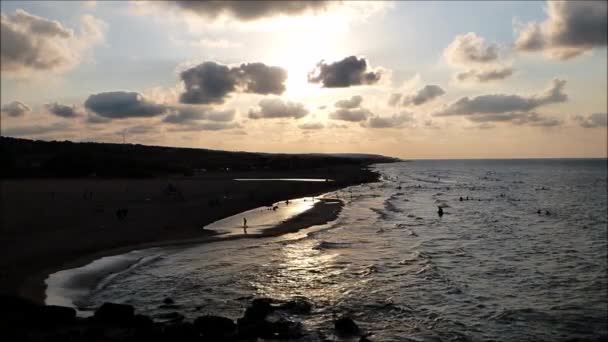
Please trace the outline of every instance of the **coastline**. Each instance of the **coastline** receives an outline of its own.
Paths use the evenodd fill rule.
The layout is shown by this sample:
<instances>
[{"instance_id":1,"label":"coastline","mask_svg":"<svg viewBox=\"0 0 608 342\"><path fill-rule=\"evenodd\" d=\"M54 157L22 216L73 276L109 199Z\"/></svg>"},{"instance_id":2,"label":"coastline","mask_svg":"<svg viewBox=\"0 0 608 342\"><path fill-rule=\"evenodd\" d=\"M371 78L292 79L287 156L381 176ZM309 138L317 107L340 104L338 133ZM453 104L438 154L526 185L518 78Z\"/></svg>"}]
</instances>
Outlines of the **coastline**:
<instances>
[{"instance_id":1,"label":"coastline","mask_svg":"<svg viewBox=\"0 0 608 342\"><path fill-rule=\"evenodd\" d=\"M7 266L2 264L4 273L3 278L11 278L0 291L3 294L16 294L38 303L44 303L46 287L45 279L51 274L61 270L79 267L105 256L120 254L135 250L157 247L204 243L233 239L270 237L294 232L307 227L318 225L334 220L338 215L343 203L332 200L330 205L327 201L321 201L308 211L298 215L274 227L268 229L262 234L236 235L227 237L213 232L204 232L200 227L226 217L251 209L267 205L270 199L276 202L289 198L315 196L346 187L363 183L376 181L379 177L375 172L359 168L355 170L351 167L347 177L337 177L335 182L317 182L317 184L305 184L297 186L284 185L288 182L265 182L262 186L268 189L273 196L267 196L262 200L240 201L231 206L225 205L222 210L212 211L213 215L208 215L196 225L174 231L160 229L161 234L141 237L136 234L135 238L124 240L120 240L120 232L111 235L115 238L119 238L118 242L112 246L102 246L95 244L89 248L69 248L78 246L63 243L60 247L68 247L68 254L54 255L48 253L37 260L37 264L27 264L17 273L6 273ZM207 198L203 198L197 201L197 205L207 204ZM151 210L165 209L165 202ZM244 187L243 183L233 184L233 192L235 187L240 188ZM8 210L3 206L3 213ZM278 185L268 183L283 183ZM148 220L143 223L152 223ZM141 224L138 230L142 231ZM246 182L252 184L258 182ZM34 243L33 248L38 244Z\"/></svg>"},{"instance_id":2,"label":"coastline","mask_svg":"<svg viewBox=\"0 0 608 342\"><path fill-rule=\"evenodd\" d=\"M134 251L155 248L184 246L243 239L254 239L274 237L297 232L301 230L319 226L333 221L337 219L344 205L343 201L335 199L325 199L321 198L311 208L280 223L259 233L251 234L237 234L226 236L223 234L214 234L204 238L196 238L172 240L154 243L146 243L109 250L99 252L94 254L82 256L62 266L62 269L51 272L42 272L32 279L24 284L30 288L22 289L29 292L38 297L40 290L45 297L46 285L45 281L50 274L58 271L82 267L100 258L128 253Z\"/></svg>"}]
</instances>

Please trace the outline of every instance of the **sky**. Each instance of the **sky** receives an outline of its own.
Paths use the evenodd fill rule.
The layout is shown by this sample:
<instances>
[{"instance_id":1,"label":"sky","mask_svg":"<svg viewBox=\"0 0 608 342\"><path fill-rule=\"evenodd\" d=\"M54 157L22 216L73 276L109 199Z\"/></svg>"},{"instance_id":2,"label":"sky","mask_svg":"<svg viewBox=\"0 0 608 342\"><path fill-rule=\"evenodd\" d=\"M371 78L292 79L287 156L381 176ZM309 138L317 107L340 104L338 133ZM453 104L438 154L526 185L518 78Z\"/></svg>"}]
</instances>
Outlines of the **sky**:
<instances>
[{"instance_id":1,"label":"sky","mask_svg":"<svg viewBox=\"0 0 608 342\"><path fill-rule=\"evenodd\" d=\"M608 1L423 2L303 1L240 2L236 1L1 1L1 135L32 139L107 142L283 153L371 153L410 159L608 157L607 124L607 61Z\"/></svg>"}]
</instances>

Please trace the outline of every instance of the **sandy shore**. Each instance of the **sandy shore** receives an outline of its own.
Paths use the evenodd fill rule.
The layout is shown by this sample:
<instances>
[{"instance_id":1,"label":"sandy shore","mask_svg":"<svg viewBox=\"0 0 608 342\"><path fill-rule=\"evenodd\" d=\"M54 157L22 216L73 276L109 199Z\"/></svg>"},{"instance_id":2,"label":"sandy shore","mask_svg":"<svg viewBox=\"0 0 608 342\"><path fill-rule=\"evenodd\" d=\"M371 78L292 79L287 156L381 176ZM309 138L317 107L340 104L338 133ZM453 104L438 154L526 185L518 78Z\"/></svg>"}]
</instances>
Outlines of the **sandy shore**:
<instances>
[{"instance_id":1,"label":"sandy shore","mask_svg":"<svg viewBox=\"0 0 608 342\"><path fill-rule=\"evenodd\" d=\"M334 178L335 182L287 182L283 181L239 182L233 178L317 178L326 170L300 170L296 173L268 174L213 174L195 178L151 179L71 179L3 180L1 184L2 205L1 209L0 294L17 294L39 302L44 301L45 279L47 275L62 269L77 267L104 256L123 253L131 250L171 244L208 242L225 238L200 228L214 221L243 211L286 199L316 195L363 182L375 180L375 174L352 166L345 166ZM263 236L282 234L333 220L338 214L342 204L321 201L312 209L265 232ZM127 217L121 220L116 217L116 209L129 209ZM169 183L179 190L180 195L164 193ZM85 196L87 192L93 193L90 197ZM229 238L241 238L237 235Z\"/></svg>"}]
</instances>

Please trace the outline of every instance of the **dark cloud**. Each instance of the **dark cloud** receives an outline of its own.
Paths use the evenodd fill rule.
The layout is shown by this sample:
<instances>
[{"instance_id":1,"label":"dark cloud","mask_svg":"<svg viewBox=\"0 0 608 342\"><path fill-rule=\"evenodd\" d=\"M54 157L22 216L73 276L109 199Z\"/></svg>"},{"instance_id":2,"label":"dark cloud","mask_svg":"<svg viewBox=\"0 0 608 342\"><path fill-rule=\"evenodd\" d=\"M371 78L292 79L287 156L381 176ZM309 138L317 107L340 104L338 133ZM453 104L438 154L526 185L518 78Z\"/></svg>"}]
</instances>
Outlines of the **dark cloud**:
<instances>
[{"instance_id":1,"label":"dark cloud","mask_svg":"<svg viewBox=\"0 0 608 342\"><path fill-rule=\"evenodd\" d=\"M47 125L38 125L20 126L4 128L3 126L1 132L3 136L11 136L15 137L30 136L35 136L44 135L49 133L60 132L64 132L69 131L74 129L68 124L66 123L55 123Z\"/></svg>"},{"instance_id":2,"label":"dark cloud","mask_svg":"<svg viewBox=\"0 0 608 342\"><path fill-rule=\"evenodd\" d=\"M419 90L416 94L404 97L403 100L403 105L407 106L412 105L421 105L425 103L429 102L438 97L446 93L440 86L434 85L426 85L425 87Z\"/></svg>"},{"instance_id":3,"label":"dark cloud","mask_svg":"<svg viewBox=\"0 0 608 342\"><path fill-rule=\"evenodd\" d=\"M259 103L259 109L250 109L248 116L252 119L258 119L289 118L300 119L309 113L308 109L301 103L297 103L288 101L284 101L280 99L262 99Z\"/></svg>"},{"instance_id":4,"label":"dark cloud","mask_svg":"<svg viewBox=\"0 0 608 342\"><path fill-rule=\"evenodd\" d=\"M369 85L377 83L381 77L381 71L368 71L367 61L363 58L358 58L355 56L351 56L339 61L327 64L323 61L319 62L316 67L308 76L309 83L319 83L326 88L340 88L361 85Z\"/></svg>"},{"instance_id":5,"label":"dark cloud","mask_svg":"<svg viewBox=\"0 0 608 342\"><path fill-rule=\"evenodd\" d=\"M577 115L574 119L581 127L586 128L593 128L608 127L608 113L594 113L587 116Z\"/></svg>"},{"instance_id":6,"label":"dark cloud","mask_svg":"<svg viewBox=\"0 0 608 342\"><path fill-rule=\"evenodd\" d=\"M228 110L218 111L211 108L205 107L179 106L175 106L170 109L170 114L163 119L163 122L177 124L185 124L201 120L205 120L221 122L225 122L232 121L235 116L235 110Z\"/></svg>"},{"instance_id":7,"label":"dark cloud","mask_svg":"<svg viewBox=\"0 0 608 342\"><path fill-rule=\"evenodd\" d=\"M104 23L90 16L82 17L82 34L78 36L74 34L73 30L64 26L60 22L33 15L21 9L17 9L14 15L0 14L0 38L1 44L0 49L1 71L16 72L30 70L49 70L66 69L74 66L79 62L83 51L93 44L103 39L105 27Z\"/></svg>"},{"instance_id":8,"label":"dark cloud","mask_svg":"<svg viewBox=\"0 0 608 342\"><path fill-rule=\"evenodd\" d=\"M369 122L364 125L365 127L376 128L398 128L409 122L414 122L413 114L405 112L398 114L396 114L390 117L383 117L377 116L369 118Z\"/></svg>"},{"instance_id":9,"label":"dark cloud","mask_svg":"<svg viewBox=\"0 0 608 342\"><path fill-rule=\"evenodd\" d=\"M337 120L353 122L359 122L367 120L372 114L368 109L360 108L354 109L338 109L333 112L329 114L329 118L333 120Z\"/></svg>"},{"instance_id":10,"label":"dark cloud","mask_svg":"<svg viewBox=\"0 0 608 342\"><path fill-rule=\"evenodd\" d=\"M11 117L18 117L23 116L31 112L31 108L25 104L19 101L13 101L1 107L1 113L7 115Z\"/></svg>"},{"instance_id":11,"label":"dark cloud","mask_svg":"<svg viewBox=\"0 0 608 342\"><path fill-rule=\"evenodd\" d=\"M87 99L84 104L87 109L100 116L112 119L119 119L137 117L152 117L164 114L168 109L165 105L157 104L147 100L143 95L133 92L116 91L114 92L107 92L90 95Z\"/></svg>"},{"instance_id":12,"label":"dark cloud","mask_svg":"<svg viewBox=\"0 0 608 342\"><path fill-rule=\"evenodd\" d=\"M76 106L70 106L64 105L57 103L53 103L49 104L46 104L45 107L49 113L50 113L57 116L65 118L73 118L77 117L81 115L80 111L78 110Z\"/></svg>"},{"instance_id":13,"label":"dark cloud","mask_svg":"<svg viewBox=\"0 0 608 342\"><path fill-rule=\"evenodd\" d=\"M477 96L473 98L465 97L461 98L443 109L432 115L439 116L467 115L515 112L525 112L530 111L540 106L554 103L565 102L568 96L562 91L567 81L563 80L555 79L552 82L551 87L541 94L528 97L517 95L494 94Z\"/></svg>"},{"instance_id":14,"label":"dark cloud","mask_svg":"<svg viewBox=\"0 0 608 342\"><path fill-rule=\"evenodd\" d=\"M336 108L349 109L356 108L360 106L363 100L362 96L357 95L345 100L341 100L337 101L334 105Z\"/></svg>"},{"instance_id":15,"label":"dark cloud","mask_svg":"<svg viewBox=\"0 0 608 342\"><path fill-rule=\"evenodd\" d=\"M215 19L222 16L229 16L240 20L247 21L256 20L261 18L284 15L287 16L295 16L310 12L313 13L326 11L331 5L340 2L319 0L311 1L188 1L171 1L188 12L210 19Z\"/></svg>"},{"instance_id":16,"label":"dark cloud","mask_svg":"<svg viewBox=\"0 0 608 342\"><path fill-rule=\"evenodd\" d=\"M317 122L307 122L309 123L305 123L298 125L298 128L306 130L317 130L325 128L323 127L325 126L321 123Z\"/></svg>"},{"instance_id":17,"label":"dark cloud","mask_svg":"<svg viewBox=\"0 0 608 342\"><path fill-rule=\"evenodd\" d=\"M608 2L604 1L547 1L547 8L548 18L542 23L533 22L520 32L515 44L518 50L526 52L548 50L555 59L567 59L575 57L593 48L607 45L608 9Z\"/></svg>"},{"instance_id":18,"label":"dark cloud","mask_svg":"<svg viewBox=\"0 0 608 342\"><path fill-rule=\"evenodd\" d=\"M516 125L524 125L546 127L552 127L561 125L562 121L557 119L541 115L535 112L514 112L510 113L499 113L479 114L466 117L467 119L472 122L485 124L503 122L509 122Z\"/></svg>"},{"instance_id":19,"label":"dark cloud","mask_svg":"<svg viewBox=\"0 0 608 342\"><path fill-rule=\"evenodd\" d=\"M185 85L186 91L180 95L180 102L188 104L222 104L230 94L237 92L261 94L263 95L272 94L280 95L285 91L285 87L284 83L287 78L287 72L280 67L268 66L262 63L246 63L236 67L231 67L212 62L205 62L197 66L186 70L180 74L181 78Z\"/></svg>"},{"instance_id":20,"label":"dark cloud","mask_svg":"<svg viewBox=\"0 0 608 342\"><path fill-rule=\"evenodd\" d=\"M457 74L457 80L462 81L473 80L482 83L498 80L502 80L511 76L514 70L510 67L501 67L496 69L482 70L472 69L462 73Z\"/></svg>"}]
</instances>

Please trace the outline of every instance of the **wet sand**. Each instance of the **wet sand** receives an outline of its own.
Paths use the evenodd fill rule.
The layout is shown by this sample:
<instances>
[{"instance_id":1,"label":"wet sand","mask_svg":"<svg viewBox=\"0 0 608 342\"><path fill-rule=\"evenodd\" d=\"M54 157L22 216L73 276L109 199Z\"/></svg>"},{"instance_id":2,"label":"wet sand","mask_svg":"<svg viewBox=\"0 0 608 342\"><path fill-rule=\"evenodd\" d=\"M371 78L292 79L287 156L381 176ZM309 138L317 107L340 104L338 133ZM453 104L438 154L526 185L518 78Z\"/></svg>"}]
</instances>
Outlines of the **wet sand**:
<instances>
[{"instance_id":1,"label":"wet sand","mask_svg":"<svg viewBox=\"0 0 608 342\"><path fill-rule=\"evenodd\" d=\"M45 279L48 274L64 269L78 267L104 256L123 253L131 250L170 244L215 241L224 237L203 229L207 224L243 211L291 198L317 195L351 185L376 180L376 174L353 166L345 166L334 178L334 182L289 182L285 181L239 182L232 179L249 177L264 178L314 178L322 175L326 170L299 170L296 175L285 172L280 174L211 174L195 178L149 179L68 179L2 180L1 231L2 248L0 252L0 294L18 294L40 303L44 301ZM295 217L259 235L277 235L330 221L337 216L340 205L321 201L311 210ZM180 191L181 195L163 193L169 182ZM122 221L116 217L116 209L127 208L130 212ZM85 198L85 192L92 192L92 198ZM237 235L228 238L241 238Z\"/></svg>"}]
</instances>

